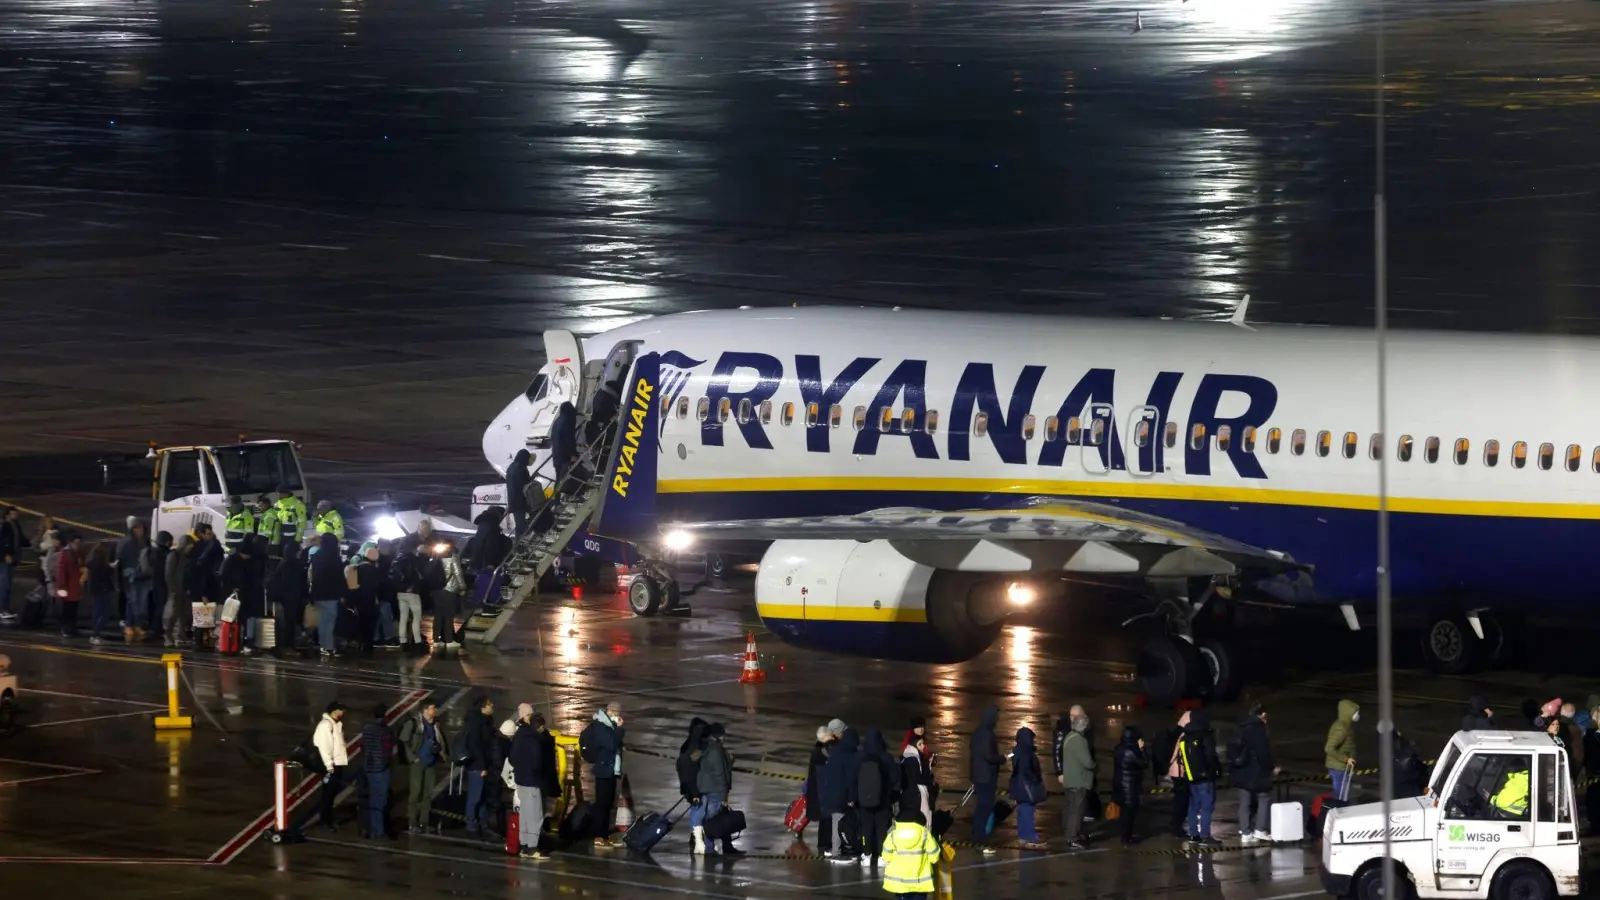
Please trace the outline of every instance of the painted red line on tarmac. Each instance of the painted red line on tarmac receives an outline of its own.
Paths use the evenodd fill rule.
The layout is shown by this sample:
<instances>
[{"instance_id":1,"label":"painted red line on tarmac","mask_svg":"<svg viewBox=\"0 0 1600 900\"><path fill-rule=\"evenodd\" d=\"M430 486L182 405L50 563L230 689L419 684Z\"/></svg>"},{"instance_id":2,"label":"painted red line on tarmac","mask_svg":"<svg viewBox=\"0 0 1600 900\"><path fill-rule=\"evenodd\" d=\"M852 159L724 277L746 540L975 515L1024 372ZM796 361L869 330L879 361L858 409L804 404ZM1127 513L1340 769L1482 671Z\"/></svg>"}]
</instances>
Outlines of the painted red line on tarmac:
<instances>
[{"instance_id":1,"label":"painted red line on tarmac","mask_svg":"<svg viewBox=\"0 0 1600 900\"><path fill-rule=\"evenodd\" d=\"M241 853L273 824L275 810L270 805L267 810L246 826L204 862L213 865L226 865ZM416 689L388 710L384 721L391 724L407 714L431 694L430 690ZM320 776L313 775L308 777L288 793L286 803L290 812L310 794L320 781ZM355 754L360 748L360 734L346 743L347 754Z\"/></svg>"},{"instance_id":2,"label":"painted red line on tarmac","mask_svg":"<svg viewBox=\"0 0 1600 900\"><path fill-rule=\"evenodd\" d=\"M175 858L169 859L104 858L100 857L49 857L27 856L0 857L0 863L61 863L84 864L147 865L213 865L208 860Z\"/></svg>"}]
</instances>

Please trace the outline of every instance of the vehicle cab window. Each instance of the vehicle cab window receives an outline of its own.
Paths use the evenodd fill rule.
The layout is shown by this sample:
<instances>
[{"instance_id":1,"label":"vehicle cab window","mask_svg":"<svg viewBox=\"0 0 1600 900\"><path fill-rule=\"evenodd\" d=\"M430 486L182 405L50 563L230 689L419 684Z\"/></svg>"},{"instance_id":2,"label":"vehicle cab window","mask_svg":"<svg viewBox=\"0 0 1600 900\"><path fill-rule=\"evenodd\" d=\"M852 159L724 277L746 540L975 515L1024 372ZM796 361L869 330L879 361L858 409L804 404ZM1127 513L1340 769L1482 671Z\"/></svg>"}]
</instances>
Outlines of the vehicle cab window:
<instances>
[{"instance_id":1,"label":"vehicle cab window","mask_svg":"<svg viewBox=\"0 0 1600 900\"><path fill-rule=\"evenodd\" d=\"M1531 820L1530 793L1532 774L1532 755L1524 752L1476 752L1467 758L1444 805L1444 816L1446 820L1527 822Z\"/></svg>"},{"instance_id":2,"label":"vehicle cab window","mask_svg":"<svg viewBox=\"0 0 1600 900\"><path fill-rule=\"evenodd\" d=\"M181 450L166 453L166 467L162 496L163 502L173 502L204 492L200 472L200 454L198 450Z\"/></svg>"}]
</instances>

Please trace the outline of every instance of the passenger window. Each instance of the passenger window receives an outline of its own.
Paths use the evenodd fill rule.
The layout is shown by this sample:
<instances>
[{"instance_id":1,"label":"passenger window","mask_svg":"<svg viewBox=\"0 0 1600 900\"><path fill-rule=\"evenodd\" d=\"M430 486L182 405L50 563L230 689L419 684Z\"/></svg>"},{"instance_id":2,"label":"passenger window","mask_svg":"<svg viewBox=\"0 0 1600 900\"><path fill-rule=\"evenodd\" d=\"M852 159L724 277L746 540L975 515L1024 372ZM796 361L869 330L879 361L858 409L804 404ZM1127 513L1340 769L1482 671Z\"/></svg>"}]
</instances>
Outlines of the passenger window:
<instances>
[{"instance_id":1,"label":"passenger window","mask_svg":"<svg viewBox=\"0 0 1600 900\"><path fill-rule=\"evenodd\" d=\"M1456 465L1465 465L1469 457L1470 445L1468 439L1462 438L1456 441L1454 445L1454 460Z\"/></svg>"},{"instance_id":2,"label":"passenger window","mask_svg":"<svg viewBox=\"0 0 1600 900\"><path fill-rule=\"evenodd\" d=\"M867 418L865 406L859 406L855 408L852 420L854 429L859 431L865 427Z\"/></svg>"},{"instance_id":3,"label":"passenger window","mask_svg":"<svg viewBox=\"0 0 1600 900\"><path fill-rule=\"evenodd\" d=\"M752 413L752 401L748 398L742 398L739 404L738 411L738 422L745 425L751 421Z\"/></svg>"},{"instance_id":4,"label":"passenger window","mask_svg":"<svg viewBox=\"0 0 1600 900\"><path fill-rule=\"evenodd\" d=\"M1291 441L1291 451L1293 455L1299 456L1304 454L1306 446L1307 432L1303 429L1297 429L1292 432Z\"/></svg>"},{"instance_id":5,"label":"passenger window","mask_svg":"<svg viewBox=\"0 0 1600 900\"><path fill-rule=\"evenodd\" d=\"M1135 444L1137 448L1144 448L1150 446L1151 430L1151 424L1149 420L1140 420L1137 424L1135 430Z\"/></svg>"},{"instance_id":6,"label":"passenger window","mask_svg":"<svg viewBox=\"0 0 1600 900\"><path fill-rule=\"evenodd\" d=\"M1528 444L1522 440L1514 443L1512 450L1511 463L1513 468L1520 469L1525 467L1527 461L1528 451Z\"/></svg>"},{"instance_id":7,"label":"passenger window","mask_svg":"<svg viewBox=\"0 0 1600 900\"><path fill-rule=\"evenodd\" d=\"M1414 448L1414 440L1412 436L1408 434L1403 434L1400 438L1397 450L1397 459L1401 462L1409 462L1412 457Z\"/></svg>"},{"instance_id":8,"label":"passenger window","mask_svg":"<svg viewBox=\"0 0 1600 900\"><path fill-rule=\"evenodd\" d=\"M1484 464L1488 467L1493 467L1497 465L1499 453L1499 441L1491 439L1486 441L1484 448Z\"/></svg>"},{"instance_id":9,"label":"passenger window","mask_svg":"<svg viewBox=\"0 0 1600 900\"><path fill-rule=\"evenodd\" d=\"M1474 753L1462 765L1450 795L1445 804L1445 818L1452 820L1502 821L1530 821L1531 757L1526 753Z\"/></svg>"},{"instance_id":10,"label":"passenger window","mask_svg":"<svg viewBox=\"0 0 1600 900\"><path fill-rule=\"evenodd\" d=\"M896 419L893 410L889 407L883 407L880 417L880 430L885 433L893 433ZM911 412L907 409L907 413Z\"/></svg>"},{"instance_id":11,"label":"passenger window","mask_svg":"<svg viewBox=\"0 0 1600 900\"><path fill-rule=\"evenodd\" d=\"M1600 473L1600 446L1597 446L1593 452L1591 466L1592 470L1596 473Z\"/></svg>"},{"instance_id":12,"label":"passenger window","mask_svg":"<svg viewBox=\"0 0 1600 900\"><path fill-rule=\"evenodd\" d=\"M719 401L718 408L718 421L726 423L729 419L732 407L730 398L723 398Z\"/></svg>"},{"instance_id":13,"label":"passenger window","mask_svg":"<svg viewBox=\"0 0 1600 900\"><path fill-rule=\"evenodd\" d=\"M1554 445L1547 442L1540 444L1538 465L1541 470L1549 470L1553 467L1554 449Z\"/></svg>"},{"instance_id":14,"label":"passenger window","mask_svg":"<svg viewBox=\"0 0 1600 900\"><path fill-rule=\"evenodd\" d=\"M1045 421L1045 431L1044 440L1047 442L1054 442L1058 440L1059 436L1059 419L1055 416L1048 416Z\"/></svg>"},{"instance_id":15,"label":"passenger window","mask_svg":"<svg viewBox=\"0 0 1600 900\"><path fill-rule=\"evenodd\" d=\"M795 407L792 402L785 402L781 409L781 424L786 427L791 425L794 419Z\"/></svg>"},{"instance_id":16,"label":"passenger window","mask_svg":"<svg viewBox=\"0 0 1600 900\"><path fill-rule=\"evenodd\" d=\"M1267 446L1267 451L1271 454L1276 454L1280 452L1282 439L1282 432L1280 428L1273 428L1268 431Z\"/></svg>"},{"instance_id":17,"label":"passenger window","mask_svg":"<svg viewBox=\"0 0 1600 900\"><path fill-rule=\"evenodd\" d=\"M1031 414L1024 416L1023 423L1023 436L1025 440L1033 440L1035 432L1035 416Z\"/></svg>"},{"instance_id":18,"label":"passenger window","mask_svg":"<svg viewBox=\"0 0 1600 900\"><path fill-rule=\"evenodd\" d=\"M1331 447L1331 432L1324 430L1317 433L1316 454L1320 457L1328 457Z\"/></svg>"},{"instance_id":19,"label":"passenger window","mask_svg":"<svg viewBox=\"0 0 1600 900\"><path fill-rule=\"evenodd\" d=\"M1079 417L1074 416L1069 418L1067 428L1067 443L1072 444L1077 444L1081 442L1082 434L1081 423Z\"/></svg>"},{"instance_id":20,"label":"passenger window","mask_svg":"<svg viewBox=\"0 0 1600 900\"><path fill-rule=\"evenodd\" d=\"M769 424L771 420L773 404L770 400L763 400L759 406L759 419L762 425Z\"/></svg>"},{"instance_id":21,"label":"passenger window","mask_svg":"<svg viewBox=\"0 0 1600 900\"><path fill-rule=\"evenodd\" d=\"M706 421L709 417L709 409L710 411L709 398L699 398L697 406L697 419L701 421Z\"/></svg>"},{"instance_id":22,"label":"passenger window","mask_svg":"<svg viewBox=\"0 0 1600 900\"><path fill-rule=\"evenodd\" d=\"M939 419L939 413L935 410L930 410L925 413L926 425L926 430L929 434L936 433Z\"/></svg>"},{"instance_id":23,"label":"passenger window","mask_svg":"<svg viewBox=\"0 0 1600 900\"><path fill-rule=\"evenodd\" d=\"M1431 464L1437 462L1439 458L1441 443L1439 438L1435 436L1430 436L1425 443L1425 452L1424 457L1426 462Z\"/></svg>"},{"instance_id":24,"label":"passenger window","mask_svg":"<svg viewBox=\"0 0 1600 900\"><path fill-rule=\"evenodd\" d=\"M1175 448L1178 434L1178 423L1169 421L1166 425L1165 430L1165 443L1167 448Z\"/></svg>"},{"instance_id":25,"label":"passenger window","mask_svg":"<svg viewBox=\"0 0 1600 900\"><path fill-rule=\"evenodd\" d=\"M677 418L681 420L687 418L689 407L689 397L679 397L677 404Z\"/></svg>"},{"instance_id":26,"label":"passenger window","mask_svg":"<svg viewBox=\"0 0 1600 900\"><path fill-rule=\"evenodd\" d=\"M1567 452L1567 471L1572 472L1578 472L1581 466L1581 461L1582 451L1580 445L1569 445Z\"/></svg>"},{"instance_id":27,"label":"passenger window","mask_svg":"<svg viewBox=\"0 0 1600 900\"><path fill-rule=\"evenodd\" d=\"M980 412L976 414L973 425L973 434L977 436L982 436L986 435L988 426L988 413Z\"/></svg>"},{"instance_id":28,"label":"passenger window","mask_svg":"<svg viewBox=\"0 0 1600 900\"><path fill-rule=\"evenodd\" d=\"M1369 458L1375 461L1382 459L1384 451L1382 435L1374 433L1369 440Z\"/></svg>"},{"instance_id":29,"label":"passenger window","mask_svg":"<svg viewBox=\"0 0 1600 900\"><path fill-rule=\"evenodd\" d=\"M842 407L837 404L833 404L830 409L829 424L831 428L838 428L842 422Z\"/></svg>"},{"instance_id":30,"label":"passenger window","mask_svg":"<svg viewBox=\"0 0 1600 900\"><path fill-rule=\"evenodd\" d=\"M1096 416L1091 422L1089 433L1090 445L1098 447L1104 442L1105 436L1105 420Z\"/></svg>"},{"instance_id":31,"label":"passenger window","mask_svg":"<svg viewBox=\"0 0 1600 900\"><path fill-rule=\"evenodd\" d=\"M1352 459L1355 457L1358 445L1358 438L1355 432L1347 432L1344 437L1343 446L1343 454L1346 459Z\"/></svg>"},{"instance_id":32,"label":"passenger window","mask_svg":"<svg viewBox=\"0 0 1600 900\"><path fill-rule=\"evenodd\" d=\"M1555 754L1543 753L1536 756L1538 791L1537 795L1538 821L1565 824L1570 823L1570 808L1565 794L1569 789L1570 781L1565 775L1564 766L1558 765L1558 758Z\"/></svg>"},{"instance_id":33,"label":"passenger window","mask_svg":"<svg viewBox=\"0 0 1600 900\"><path fill-rule=\"evenodd\" d=\"M1189 444L1191 450L1199 450L1205 447L1206 441L1206 430L1203 424L1197 423L1191 426L1191 432Z\"/></svg>"},{"instance_id":34,"label":"passenger window","mask_svg":"<svg viewBox=\"0 0 1600 900\"><path fill-rule=\"evenodd\" d=\"M814 427L818 425L820 421L819 405L815 402L807 403L806 422L807 427Z\"/></svg>"},{"instance_id":35,"label":"passenger window","mask_svg":"<svg viewBox=\"0 0 1600 900\"><path fill-rule=\"evenodd\" d=\"M911 408L907 408L903 410L902 419L902 431L907 434L912 433L916 425L915 410Z\"/></svg>"},{"instance_id":36,"label":"passenger window","mask_svg":"<svg viewBox=\"0 0 1600 900\"><path fill-rule=\"evenodd\" d=\"M1242 432L1242 446L1244 451L1248 453L1254 453L1256 442L1256 429L1251 426L1246 426Z\"/></svg>"},{"instance_id":37,"label":"passenger window","mask_svg":"<svg viewBox=\"0 0 1600 900\"><path fill-rule=\"evenodd\" d=\"M1230 450L1232 434L1230 425L1223 425L1218 427L1216 434L1216 444L1217 450L1225 452Z\"/></svg>"}]
</instances>

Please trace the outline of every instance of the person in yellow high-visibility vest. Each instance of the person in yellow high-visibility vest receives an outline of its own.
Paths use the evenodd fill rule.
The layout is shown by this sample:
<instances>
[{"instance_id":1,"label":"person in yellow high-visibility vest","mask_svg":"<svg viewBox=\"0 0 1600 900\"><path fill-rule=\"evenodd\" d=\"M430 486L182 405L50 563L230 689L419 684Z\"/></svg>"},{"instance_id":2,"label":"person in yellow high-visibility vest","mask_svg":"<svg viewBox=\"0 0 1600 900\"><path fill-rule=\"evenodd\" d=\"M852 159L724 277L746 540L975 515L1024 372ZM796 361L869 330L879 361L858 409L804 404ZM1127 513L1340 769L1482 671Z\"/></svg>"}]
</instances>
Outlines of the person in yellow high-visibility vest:
<instances>
[{"instance_id":1,"label":"person in yellow high-visibility vest","mask_svg":"<svg viewBox=\"0 0 1600 900\"><path fill-rule=\"evenodd\" d=\"M920 809L907 808L898 818L895 827L884 839L882 852L883 866L883 887L887 892L904 897L928 897L935 891L934 866L940 855L940 845L924 824Z\"/></svg>"},{"instance_id":2,"label":"person in yellow high-visibility vest","mask_svg":"<svg viewBox=\"0 0 1600 900\"><path fill-rule=\"evenodd\" d=\"M244 504L239 496L231 496L228 502L224 541L225 547L230 549L240 542L244 537L255 533L256 525L255 515Z\"/></svg>"},{"instance_id":3,"label":"person in yellow high-visibility vest","mask_svg":"<svg viewBox=\"0 0 1600 900\"><path fill-rule=\"evenodd\" d=\"M277 490L278 498L274 506L277 511L280 530L280 539L285 542L291 541L298 550L304 532L307 519L307 511L304 501L294 494L289 484L285 483L279 485Z\"/></svg>"},{"instance_id":4,"label":"person in yellow high-visibility vest","mask_svg":"<svg viewBox=\"0 0 1600 900\"><path fill-rule=\"evenodd\" d=\"M256 513L256 533L266 540L270 555L276 556L280 553L281 536L282 532L278 509L263 495L258 501Z\"/></svg>"},{"instance_id":5,"label":"person in yellow high-visibility vest","mask_svg":"<svg viewBox=\"0 0 1600 900\"><path fill-rule=\"evenodd\" d=\"M345 525L341 515L332 505L330 501L324 500L318 502L315 515L312 521L317 534L332 533L338 540L343 541L345 537Z\"/></svg>"},{"instance_id":6,"label":"person in yellow high-visibility vest","mask_svg":"<svg viewBox=\"0 0 1600 900\"><path fill-rule=\"evenodd\" d=\"M1523 819L1527 816L1529 793L1529 772L1526 768L1507 773L1500 789L1489 800L1501 818L1516 819Z\"/></svg>"}]
</instances>

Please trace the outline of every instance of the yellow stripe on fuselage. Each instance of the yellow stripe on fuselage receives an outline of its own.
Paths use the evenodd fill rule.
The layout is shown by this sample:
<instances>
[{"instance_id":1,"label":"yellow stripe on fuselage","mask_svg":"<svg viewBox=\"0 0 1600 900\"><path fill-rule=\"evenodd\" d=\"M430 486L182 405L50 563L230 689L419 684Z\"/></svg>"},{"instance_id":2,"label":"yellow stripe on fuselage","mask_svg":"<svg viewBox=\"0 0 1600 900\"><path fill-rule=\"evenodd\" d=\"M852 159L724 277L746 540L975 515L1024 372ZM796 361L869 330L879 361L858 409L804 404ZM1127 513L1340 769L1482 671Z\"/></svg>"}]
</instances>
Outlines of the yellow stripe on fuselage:
<instances>
[{"instance_id":1,"label":"yellow stripe on fuselage","mask_svg":"<svg viewBox=\"0 0 1600 900\"><path fill-rule=\"evenodd\" d=\"M822 605L758 604L758 614L763 619L780 619L798 621L856 622L865 623L926 623L926 612L922 609L876 609L869 607L839 607Z\"/></svg>"},{"instance_id":2,"label":"yellow stripe on fuselage","mask_svg":"<svg viewBox=\"0 0 1600 900\"><path fill-rule=\"evenodd\" d=\"M657 491L666 494L703 494L792 491L849 493L854 492L1056 495L1090 499L1138 499L1246 503L1370 511L1378 510L1377 497L1363 494L1185 484L1149 480L1135 481L1034 480L955 478L847 477L824 477L661 480ZM1462 500L1390 496L1389 508L1392 512L1468 516L1564 519L1600 519L1600 504L1528 501Z\"/></svg>"}]
</instances>

